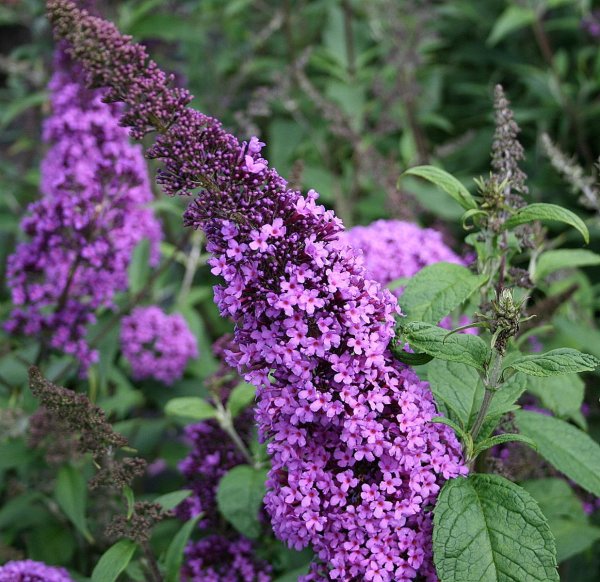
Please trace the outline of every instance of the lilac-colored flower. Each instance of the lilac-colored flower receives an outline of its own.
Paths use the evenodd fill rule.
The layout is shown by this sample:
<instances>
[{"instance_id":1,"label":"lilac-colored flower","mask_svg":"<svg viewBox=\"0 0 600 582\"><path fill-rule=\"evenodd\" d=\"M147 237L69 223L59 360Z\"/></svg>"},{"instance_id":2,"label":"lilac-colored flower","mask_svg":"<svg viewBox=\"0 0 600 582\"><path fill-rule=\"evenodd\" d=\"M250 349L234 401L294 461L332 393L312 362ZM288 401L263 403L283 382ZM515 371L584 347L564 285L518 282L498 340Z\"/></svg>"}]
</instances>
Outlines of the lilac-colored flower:
<instances>
[{"instance_id":1,"label":"lilac-colored flower","mask_svg":"<svg viewBox=\"0 0 600 582\"><path fill-rule=\"evenodd\" d=\"M191 543L186 547L181 575L182 582L237 582L241 581L268 582L272 579L270 565L255 556L252 541L241 537L229 538L217 535L212 535Z\"/></svg>"},{"instance_id":2,"label":"lilac-colored flower","mask_svg":"<svg viewBox=\"0 0 600 582\"><path fill-rule=\"evenodd\" d=\"M152 263L158 261L158 242L161 236L160 226L146 205L152 198L141 147L130 145L126 129L118 125L121 106L102 103L103 92L86 89L82 71L59 49L55 59L55 72L50 82L52 115L44 124L43 138L50 145L41 167L41 199L31 205L20 226L30 240L20 243L8 261L7 276L15 307L5 325L9 332L41 337L51 347L74 356L80 361L82 372L97 359L97 352L91 349L86 340L87 327L94 322L97 309L112 306L114 294L127 288L127 270L134 247L145 237L153 242Z\"/></svg>"},{"instance_id":3,"label":"lilac-colored flower","mask_svg":"<svg viewBox=\"0 0 600 582\"><path fill-rule=\"evenodd\" d=\"M384 286L399 278L410 278L426 266L439 262L448 262L456 264L464 264L463 260L444 243L441 233L431 228L422 228L413 223L397 220L378 220L367 226L357 226L345 232L341 239L356 249L361 251L367 275Z\"/></svg>"},{"instance_id":4,"label":"lilac-colored flower","mask_svg":"<svg viewBox=\"0 0 600 582\"><path fill-rule=\"evenodd\" d=\"M268 166L253 172L244 159L249 150L215 120L185 106L191 97L185 91L170 89L168 79L146 55L142 47L133 45L108 23L90 17L65 0L51 0L50 9L58 34L74 43L74 53L85 64L95 82L110 86L110 98L124 100L130 107L123 120L139 138L153 125L162 131L150 153L166 163L160 180L168 193L201 191L185 213L186 224L205 230L212 266L218 269L225 282L214 290L221 313L236 320L235 341L238 347L228 353L228 359L257 389L257 422L272 459L265 504L277 536L296 549L311 545L324 565L326 579L380 579L384 582L435 578L431 557L431 508L445 479L466 473L459 445L450 428L430 421L437 413L428 385L393 358L387 348L393 336L397 303L395 296L368 277L353 248L338 243L343 226L333 212L318 204L318 194L311 190L305 198ZM249 247L265 226L267 249ZM361 497L364 485L379 492L374 500ZM350 382L336 381L341 362ZM391 490L387 486L390 477L401 482ZM350 477L344 492L339 475ZM290 433L295 432L296 444L290 444ZM348 386L352 388L345 397L341 392Z\"/></svg>"},{"instance_id":5,"label":"lilac-colored flower","mask_svg":"<svg viewBox=\"0 0 600 582\"><path fill-rule=\"evenodd\" d=\"M158 306L136 307L130 315L123 318L121 325L121 333L120 338L123 355L132 367L133 377L137 379L154 378L169 385L182 377L189 360L198 357L198 351L196 339L183 317L179 314L167 315Z\"/></svg>"},{"instance_id":6,"label":"lilac-colored flower","mask_svg":"<svg viewBox=\"0 0 600 582\"><path fill-rule=\"evenodd\" d=\"M381 219L366 226L357 226L341 234L341 240L361 252L367 276L384 286L398 279L412 277L423 268L434 263L445 262L467 266L468 261L460 258L443 242L442 233L432 228L423 228L413 223L397 220L385 220ZM456 326L451 317L446 317L439 324L448 329ZM463 315L458 321L458 325L466 325L470 320ZM403 290L403 286L398 286L392 291L398 298ZM476 334L476 328L470 328L466 333Z\"/></svg>"},{"instance_id":7,"label":"lilac-colored flower","mask_svg":"<svg viewBox=\"0 0 600 582\"><path fill-rule=\"evenodd\" d=\"M22 560L18 561L10 561L0 567L0 582L73 582L73 581L67 570L61 567L53 566L49 566L41 562L30 560Z\"/></svg>"}]
</instances>

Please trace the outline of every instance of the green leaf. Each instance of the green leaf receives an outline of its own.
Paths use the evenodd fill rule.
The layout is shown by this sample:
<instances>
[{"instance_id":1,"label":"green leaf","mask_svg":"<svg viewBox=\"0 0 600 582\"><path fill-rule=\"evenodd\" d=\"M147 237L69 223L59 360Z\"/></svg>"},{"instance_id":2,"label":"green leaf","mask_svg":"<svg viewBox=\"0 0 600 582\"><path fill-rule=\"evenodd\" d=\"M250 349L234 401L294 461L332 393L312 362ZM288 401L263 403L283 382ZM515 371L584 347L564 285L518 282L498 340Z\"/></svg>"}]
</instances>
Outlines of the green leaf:
<instances>
[{"instance_id":1,"label":"green leaf","mask_svg":"<svg viewBox=\"0 0 600 582\"><path fill-rule=\"evenodd\" d=\"M35 454L22 438L11 438L0 443L0 471L17 467L29 463L35 459Z\"/></svg>"},{"instance_id":2,"label":"green leaf","mask_svg":"<svg viewBox=\"0 0 600 582\"><path fill-rule=\"evenodd\" d=\"M109 548L101 557L93 570L91 578L92 582L115 582L121 573L128 565L136 550L137 546L133 541L126 539L122 539Z\"/></svg>"},{"instance_id":3,"label":"green leaf","mask_svg":"<svg viewBox=\"0 0 600 582\"><path fill-rule=\"evenodd\" d=\"M506 370L511 368L526 374L533 376L544 377L568 374L595 370L600 364L600 360L591 355L569 348L559 348L543 354L535 354L518 358L510 363L505 369Z\"/></svg>"},{"instance_id":4,"label":"green leaf","mask_svg":"<svg viewBox=\"0 0 600 582\"><path fill-rule=\"evenodd\" d=\"M574 213L558 205L543 203L534 203L520 209L505 222L504 229L511 229L517 226L538 220L543 221L556 221L568 224L580 232L586 244L589 244L589 232L584 222Z\"/></svg>"},{"instance_id":5,"label":"green leaf","mask_svg":"<svg viewBox=\"0 0 600 582\"><path fill-rule=\"evenodd\" d=\"M439 496L434 512L433 550L436 569L441 582L506 582L511 581L552 582L560 580L556 569L555 543L546 519L534 499L522 488L500 476L474 474L466 478L452 479L446 482Z\"/></svg>"},{"instance_id":6,"label":"green leaf","mask_svg":"<svg viewBox=\"0 0 600 582\"><path fill-rule=\"evenodd\" d=\"M524 27L528 26L534 22L535 18L535 12L530 8L523 7L518 5L511 5L504 11L496 21L486 42L490 46L494 46L509 34Z\"/></svg>"},{"instance_id":7,"label":"green leaf","mask_svg":"<svg viewBox=\"0 0 600 582\"><path fill-rule=\"evenodd\" d=\"M180 397L169 400L165 407L165 414L169 416L175 416L198 421L215 418L217 413L216 409L209 403L205 400L199 397Z\"/></svg>"},{"instance_id":8,"label":"green leaf","mask_svg":"<svg viewBox=\"0 0 600 582\"><path fill-rule=\"evenodd\" d=\"M576 374L568 374L568 375L539 378L530 377L529 381L527 385L527 390L533 394L540 400L543 407L548 409L557 415L563 417L569 417L578 422L580 409L583 402L585 386L580 377Z\"/></svg>"},{"instance_id":9,"label":"green leaf","mask_svg":"<svg viewBox=\"0 0 600 582\"><path fill-rule=\"evenodd\" d=\"M183 560L184 550L191 535L198 521L202 517L201 513L186 522L174 537L166 552L164 563L166 572L166 582L176 582L179 580L181 565Z\"/></svg>"},{"instance_id":10,"label":"green leaf","mask_svg":"<svg viewBox=\"0 0 600 582\"><path fill-rule=\"evenodd\" d=\"M556 541L557 551L557 560L561 562L578 554L591 547L596 541L600 539L600 528L592 525L578 523L570 519L561 519L548 522Z\"/></svg>"},{"instance_id":11,"label":"green leaf","mask_svg":"<svg viewBox=\"0 0 600 582\"><path fill-rule=\"evenodd\" d=\"M440 262L425 267L409 280L399 300L403 312L412 320L417 320L435 324L466 301L485 281L487 277L474 275L466 267L450 263Z\"/></svg>"},{"instance_id":12,"label":"green leaf","mask_svg":"<svg viewBox=\"0 0 600 582\"><path fill-rule=\"evenodd\" d=\"M129 284L128 288L131 294L136 294L145 286L150 274L150 243L148 239L142 239L137 245L133 251L128 269L128 276Z\"/></svg>"},{"instance_id":13,"label":"green leaf","mask_svg":"<svg viewBox=\"0 0 600 582\"><path fill-rule=\"evenodd\" d=\"M445 417L438 416L431 419L431 423L443 424L451 428L462 441L466 438L466 434L464 430L457 424L450 419Z\"/></svg>"},{"instance_id":14,"label":"green leaf","mask_svg":"<svg viewBox=\"0 0 600 582\"><path fill-rule=\"evenodd\" d=\"M526 444L536 450L537 450L537 446L533 440L523 435L506 433L506 434L496 435L479 442L475 448L473 454L475 458L478 455L482 452L492 447L509 442L520 442Z\"/></svg>"},{"instance_id":15,"label":"green leaf","mask_svg":"<svg viewBox=\"0 0 600 582\"><path fill-rule=\"evenodd\" d=\"M48 94L45 90L40 92L32 93L22 98L13 100L6 105L0 115L0 129L3 129L24 112L33 107L37 107L45 103L48 99Z\"/></svg>"},{"instance_id":16,"label":"green leaf","mask_svg":"<svg viewBox=\"0 0 600 582\"><path fill-rule=\"evenodd\" d=\"M600 255L588 250L582 249L561 249L559 250L553 250L542 253L537 261L533 279L536 282L561 269L600 265Z\"/></svg>"},{"instance_id":17,"label":"green leaf","mask_svg":"<svg viewBox=\"0 0 600 582\"><path fill-rule=\"evenodd\" d=\"M588 491L600 497L600 445L584 432L568 423L557 418L519 409L515 414L515 419L520 433L533 439L537 444L539 453L559 471Z\"/></svg>"},{"instance_id":18,"label":"green leaf","mask_svg":"<svg viewBox=\"0 0 600 582\"><path fill-rule=\"evenodd\" d=\"M547 518L551 530L556 540L558 562L563 561L589 548L596 540L600 539L600 528L590 525L588 517L584 512L581 501L565 480L557 478L546 478L523 482L522 486L538 501L542 511Z\"/></svg>"},{"instance_id":19,"label":"green leaf","mask_svg":"<svg viewBox=\"0 0 600 582\"><path fill-rule=\"evenodd\" d=\"M239 465L230 470L219 482L217 493L217 503L221 513L240 533L252 539L256 539L260 535L261 527L258 516L265 492L265 482L267 473L265 469L256 469L247 465Z\"/></svg>"},{"instance_id":20,"label":"green leaf","mask_svg":"<svg viewBox=\"0 0 600 582\"><path fill-rule=\"evenodd\" d=\"M133 490L127 485L123 487L123 494L126 500L127 504L127 519L130 520L134 512L134 508L135 498Z\"/></svg>"},{"instance_id":21,"label":"green leaf","mask_svg":"<svg viewBox=\"0 0 600 582\"><path fill-rule=\"evenodd\" d=\"M237 385L231 393L227 402L227 407L231 414L232 418L234 418L248 406L252 402L254 402L256 392L256 388L252 385L246 382L242 382Z\"/></svg>"},{"instance_id":22,"label":"green leaf","mask_svg":"<svg viewBox=\"0 0 600 582\"><path fill-rule=\"evenodd\" d=\"M428 366L427 377L432 391L436 399L444 402L458 422L466 429L472 414L478 410L477 402L481 402L483 387L480 383L479 375L475 369L464 364L436 359Z\"/></svg>"},{"instance_id":23,"label":"green leaf","mask_svg":"<svg viewBox=\"0 0 600 582\"><path fill-rule=\"evenodd\" d=\"M87 491L87 484L82 472L71 466L63 466L59 471L54 490L54 496L58 504L64 513L71 521L89 543L93 543L93 538L87 526L86 517Z\"/></svg>"},{"instance_id":24,"label":"green leaf","mask_svg":"<svg viewBox=\"0 0 600 582\"><path fill-rule=\"evenodd\" d=\"M423 353L419 353L409 352L401 348L397 345L391 344L389 349L397 360L410 366L417 366L426 364L433 360L433 356Z\"/></svg>"},{"instance_id":25,"label":"green leaf","mask_svg":"<svg viewBox=\"0 0 600 582\"><path fill-rule=\"evenodd\" d=\"M488 416L500 415L518 408L515 403L527 388L528 384L528 377L520 374L516 374L507 380L494 395L488 411Z\"/></svg>"},{"instance_id":26,"label":"green leaf","mask_svg":"<svg viewBox=\"0 0 600 582\"><path fill-rule=\"evenodd\" d=\"M441 359L463 363L483 371L489 359L490 353L489 349L483 340L477 336L469 334L460 334L448 335L448 331L433 325L421 322L407 322L399 321L399 327L405 339L415 351L425 353Z\"/></svg>"},{"instance_id":27,"label":"green leaf","mask_svg":"<svg viewBox=\"0 0 600 582\"><path fill-rule=\"evenodd\" d=\"M159 504L163 507L164 511L169 511L173 509L180 504L180 503L191 495L192 491L184 489L164 494L156 498L153 502Z\"/></svg>"},{"instance_id":28,"label":"green leaf","mask_svg":"<svg viewBox=\"0 0 600 582\"><path fill-rule=\"evenodd\" d=\"M587 519L580 500L571 487L563 478L542 478L525 481L521 484L535 499L540 506L540 508L549 521L560 518L569 518L581 523L585 523Z\"/></svg>"},{"instance_id":29,"label":"green leaf","mask_svg":"<svg viewBox=\"0 0 600 582\"><path fill-rule=\"evenodd\" d=\"M420 177L436 185L447 193L466 210L477 208L477 204L475 200L461 182L445 171L437 167L425 165L411 168L406 171L400 176L411 175Z\"/></svg>"}]
</instances>

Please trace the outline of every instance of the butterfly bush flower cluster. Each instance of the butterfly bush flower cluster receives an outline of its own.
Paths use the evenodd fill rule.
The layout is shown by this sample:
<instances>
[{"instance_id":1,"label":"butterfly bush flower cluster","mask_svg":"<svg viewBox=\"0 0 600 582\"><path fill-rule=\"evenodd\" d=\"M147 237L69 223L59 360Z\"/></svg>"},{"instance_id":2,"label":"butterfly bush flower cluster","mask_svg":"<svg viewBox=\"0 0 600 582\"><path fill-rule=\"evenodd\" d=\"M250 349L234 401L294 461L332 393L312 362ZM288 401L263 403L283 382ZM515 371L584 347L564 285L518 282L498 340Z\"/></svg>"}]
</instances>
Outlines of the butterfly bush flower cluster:
<instances>
[{"instance_id":1,"label":"butterfly bush flower cluster","mask_svg":"<svg viewBox=\"0 0 600 582\"><path fill-rule=\"evenodd\" d=\"M431 228L422 228L413 223L397 220L378 220L367 226L357 226L345 232L342 239L356 249L362 251L364 264L368 276L384 286L399 278L410 278L424 267L437 262L447 262L461 265L465 262L445 244L439 231ZM394 294L400 294L401 290L396 290Z\"/></svg>"},{"instance_id":2,"label":"butterfly bush flower cluster","mask_svg":"<svg viewBox=\"0 0 600 582\"><path fill-rule=\"evenodd\" d=\"M97 359L97 353L86 342L86 333L99 308L111 307L115 293L127 288L127 270L134 247L145 237L153 242L152 262L158 261L158 242L161 236L160 226L146 205L152 197L141 147L131 145L125 128L119 126L120 106L102 103L103 92L86 89L83 71L69 59L61 49L55 55L55 71L49 84L53 114L44 124L43 139L50 146L41 166L41 199L31 204L21 226L29 240L20 244L8 261L8 281L15 307L6 324L8 332L43 337L50 347L74 356L79 360L83 371Z\"/></svg>"},{"instance_id":3,"label":"butterfly bush flower cluster","mask_svg":"<svg viewBox=\"0 0 600 582\"><path fill-rule=\"evenodd\" d=\"M49 566L41 562L30 560L22 560L20 561L10 561L0 567L0 582L73 582L72 578L64 568L53 566Z\"/></svg>"},{"instance_id":4,"label":"butterfly bush flower cluster","mask_svg":"<svg viewBox=\"0 0 600 582\"><path fill-rule=\"evenodd\" d=\"M444 243L441 232L431 228L424 228L406 221L380 219L366 226L357 226L343 233L341 239L358 251L362 251L362 257L367 276L385 286L398 279L412 277L424 267L441 261L465 266L466 261L462 259ZM449 329L455 326L452 317L447 316L439 323L443 327ZM458 325L467 325L470 320L465 315L458 318ZM398 298L404 289L401 285L394 288L393 292ZM476 328L471 328L464 333L476 334Z\"/></svg>"},{"instance_id":5,"label":"butterfly bush flower cluster","mask_svg":"<svg viewBox=\"0 0 600 582\"><path fill-rule=\"evenodd\" d=\"M394 333L394 318L399 312L396 298L367 276L353 249L338 242L343 226L333 212L319 205L316 191L302 197L262 159L259 140L241 143L212 118L186 107L191 97L186 91L170 88L168 77L149 61L143 48L120 35L113 25L87 15L65 0L50 0L50 15L58 36L72 42L72 54L84 63L94 84L110 86L109 98L123 100L130 106L123 120L139 138L152 126L161 132L149 154L163 160L165 168L159 179L168 193L200 192L185 213L186 224L205 230L213 273L225 281L214 292L221 313L236 321L235 341L238 347L228 353L228 358L257 388L257 422L272 459L265 501L276 535L296 549L311 545L324 566L323 579L391 581L413 580L419 576L435 579L431 556L431 507L444 480L466 473L459 446L450 428L429 422L437 413L428 385L393 358L387 348Z\"/></svg>"},{"instance_id":6,"label":"butterfly bush flower cluster","mask_svg":"<svg viewBox=\"0 0 600 582\"><path fill-rule=\"evenodd\" d=\"M130 364L132 368L133 377L139 380L147 378L153 378L170 385L182 377L188 361L198 357L197 341L183 317L179 314L168 315L158 306L136 307L129 316L124 317L122 321L120 338L123 355Z\"/></svg>"},{"instance_id":7,"label":"butterfly bush flower cluster","mask_svg":"<svg viewBox=\"0 0 600 582\"><path fill-rule=\"evenodd\" d=\"M184 556L184 563L181 573L182 580L188 582L237 582L241 580L257 582L268 582L272 580L271 567L268 563L255 557L252 543L244 538L229 539L219 535L212 535L187 545Z\"/></svg>"},{"instance_id":8,"label":"butterfly bush flower cluster","mask_svg":"<svg viewBox=\"0 0 600 582\"><path fill-rule=\"evenodd\" d=\"M367 276L385 286L398 279L412 277L426 266L440 262L445 262L463 265L467 263L457 255L444 243L441 232L431 228L422 228L415 224L405 221L380 219L367 226L357 226L343 233L340 239L361 252ZM453 319L449 316L440 321L441 326L450 330L453 326ZM465 325L470 322L468 317L462 316L458 321L458 325ZM392 291L398 298L403 290L403 286L398 286ZM476 330L472 328L465 332L475 334Z\"/></svg>"}]
</instances>

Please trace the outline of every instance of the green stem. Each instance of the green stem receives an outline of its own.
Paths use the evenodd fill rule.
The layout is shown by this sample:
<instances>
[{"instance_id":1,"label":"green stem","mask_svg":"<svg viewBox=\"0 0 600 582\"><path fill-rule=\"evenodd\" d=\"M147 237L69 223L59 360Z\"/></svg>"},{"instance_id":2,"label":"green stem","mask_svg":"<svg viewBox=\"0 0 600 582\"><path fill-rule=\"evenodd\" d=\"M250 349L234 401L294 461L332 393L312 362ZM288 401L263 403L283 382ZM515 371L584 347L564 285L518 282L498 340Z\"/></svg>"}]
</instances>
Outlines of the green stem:
<instances>
[{"instance_id":1,"label":"green stem","mask_svg":"<svg viewBox=\"0 0 600 582\"><path fill-rule=\"evenodd\" d=\"M201 255L202 235L201 231L195 231L192 235L192 247L188 255L186 262L184 278L181 287L180 291L177 297L176 304L180 305L189 293L192 287L194 277L200 264Z\"/></svg>"},{"instance_id":2,"label":"green stem","mask_svg":"<svg viewBox=\"0 0 600 582\"><path fill-rule=\"evenodd\" d=\"M480 431L492 401L494 395L500 386L500 377L501 373L503 356L494 348L492 358L492 363L490 367L490 371L487 378L484 382L485 390L483 401L471 431L472 438L474 443Z\"/></svg>"},{"instance_id":3,"label":"green stem","mask_svg":"<svg viewBox=\"0 0 600 582\"><path fill-rule=\"evenodd\" d=\"M224 408L220 401L216 401L216 408L218 412L217 419L221 428L228 434L232 441L244 457L250 466L256 466L255 460L245 444L237 432L233 424L233 420L229 411Z\"/></svg>"}]
</instances>

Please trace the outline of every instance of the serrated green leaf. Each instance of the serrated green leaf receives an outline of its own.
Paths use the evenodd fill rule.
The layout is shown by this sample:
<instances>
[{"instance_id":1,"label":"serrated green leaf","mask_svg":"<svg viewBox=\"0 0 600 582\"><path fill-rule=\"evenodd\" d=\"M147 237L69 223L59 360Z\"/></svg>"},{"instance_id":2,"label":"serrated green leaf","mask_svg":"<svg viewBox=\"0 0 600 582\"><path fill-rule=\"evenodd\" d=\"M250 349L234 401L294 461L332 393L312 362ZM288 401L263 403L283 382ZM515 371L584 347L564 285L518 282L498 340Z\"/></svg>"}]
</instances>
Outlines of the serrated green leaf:
<instances>
[{"instance_id":1,"label":"serrated green leaf","mask_svg":"<svg viewBox=\"0 0 600 582\"><path fill-rule=\"evenodd\" d=\"M556 221L568 224L580 232L586 244L589 244L589 232L583 220L574 213L567 209L557 205L544 203L534 203L520 209L505 222L504 229L511 229L517 226L535 221Z\"/></svg>"},{"instance_id":2,"label":"serrated green leaf","mask_svg":"<svg viewBox=\"0 0 600 582\"><path fill-rule=\"evenodd\" d=\"M169 511L173 509L192 494L191 490L184 489L164 494L158 497L153 502L161 505L164 511Z\"/></svg>"},{"instance_id":3,"label":"serrated green leaf","mask_svg":"<svg viewBox=\"0 0 600 582\"><path fill-rule=\"evenodd\" d=\"M559 348L561 349L552 350L543 354L535 354L518 358L510 363L505 369L506 370L511 368L528 375L542 377L561 375L595 370L600 364L600 360L591 355L569 348Z\"/></svg>"},{"instance_id":4,"label":"serrated green leaf","mask_svg":"<svg viewBox=\"0 0 600 582\"><path fill-rule=\"evenodd\" d=\"M258 469L245 465L239 465L230 470L220 481L217 490L217 504L222 515L242 534L252 539L256 539L260 535L261 525L258 519L259 512L265 492L265 482L267 473L266 469Z\"/></svg>"},{"instance_id":5,"label":"serrated green leaf","mask_svg":"<svg viewBox=\"0 0 600 582\"><path fill-rule=\"evenodd\" d=\"M485 281L487 277L475 275L464 266L450 263L439 262L425 267L410 279L399 300L402 310L410 319L435 324L466 301Z\"/></svg>"},{"instance_id":6,"label":"serrated green leaf","mask_svg":"<svg viewBox=\"0 0 600 582\"><path fill-rule=\"evenodd\" d=\"M426 353L440 359L462 363L483 371L490 357L489 349L483 340L477 336L469 334L460 334L448 335L448 331L433 325L422 322L406 322L400 321L399 327L405 339L415 351Z\"/></svg>"},{"instance_id":7,"label":"serrated green leaf","mask_svg":"<svg viewBox=\"0 0 600 582\"><path fill-rule=\"evenodd\" d=\"M573 268L598 265L600 264L600 255L588 250L582 249L561 249L557 250L553 250L542 253L537 261L533 280L537 282L556 271L567 268Z\"/></svg>"},{"instance_id":8,"label":"serrated green leaf","mask_svg":"<svg viewBox=\"0 0 600 582\"><path fill-rule=\"evenodd\" d=\"M202 517L201 513L186 522L176 534L168 548L166 553L164 562L166 573L166 582L177 582L180 578L180 570L183 559L185 547L198 521Z\"/></svg>"},{"instance_id":9,"label":"serrated green leaf","mask_svg":"<svg viewBox=\"0 0 600 582\"><path fill-rule=\"evenodd\" d=\"M514 413L516 422L520 433L533 439L537 444L539 453L559 471L588 491L600 497L600 445L584 432L568 423L557 418L523 410L519 410Z\"/></svg>"},{"instance_id":10,"label":"serrated green leaf","mask_svg":"<svg viewBox=\"0 0 600 582\"><path fill-rule=\"evenodd\" d=\"M438 498L434 512L433 550L436 569L441 582L507 582L511 581L546 582L558 582L559 578L556 568L556 553L554 540L547 522L536 502L524 489L500 476L474 474L466 478L458 478L447 481Z\"/></svg>"},{"instance_id":11,"label":"serrated green leaf","mask_svg":"<svg viewBox=\"0 0 600 582\"><path fill-rule=\"evenodd\" d=\"M569 417L577 421L579 417L579 412L583 401L585 389L584 383L577 374L568 374L568 375L539 378L531 377L527 384L527 390L536 396L540 401L543 407L548 409L557 415L563 417Z\"/></svg>"},{"instance_id":12,"label":"serrated green leaf","mask_svg":"<svg viewBox=\"0 0 600 582\"><path fill-rule=\"evenodd\" d=\"M169 416L174 416L198 421L210 419L215 417L217 413L216 409L204 399L197 397L180 397L169 400L165 406L165 414Z\"/></svg>"},{"instance_id":13,"label":"serrated green leaf","mask_svg":"<svg viewBox=\"0 0 600 582\"><path fill-rule=\"evenodd\" d=\"M256 389L253 385L245 382L242 382L236 386L231 393L227 402L227 407L231 414L232 418L234 418L248 406L255 399Z\"/></svg>"},{"instance_id":14,"label":"serrated green leaf","mask_svg":"<svg viewBox=\"0 0 600 582\"><path fill-rule=\"evenodd\" d=\"M128 565L136 550L137 546L133 541L126 539L122 539L109 548L101 557L93 570L91 578L92 582L115 582L121 573Z\"/></svg>"},{"instance_id":15,"label":"serrated green leaf","mask_svg":"<svg viewBox=\"0 0 600 582\"><path fill-rule=\"evenodd\" d=\"M54 496L60 508L85 538L88 542L93 543L93 538L87 526L86 516L87 494L87 484L82 472L71 466L63 466L59 471L54 490Z\"/></svg>"},{"instance_id":16,"label":"serrated green leaf","mask_svg":"<svg viewBox=\"0 0 600 582\"><path fill-rule=\"evenodd\" d=\"M411 168L405 171L401 176L408 175L418 176L436 185L447 193L466 210L477 208L477 204L475 200L469 192L461 182L445 171L437 167L425 165Z\"/></svg>"},{"instance_id":17,"label":"serrated green leaf","mask_svg":"<svg viewBox=\"0 0 600 582\"><path fill-rule=\"evenodd\" d=\"M453 416L465 429L468 425L471 415L475 413L482 398L483 387L480 382L479 375L475 369L464 364L436 359L428 366L427 377L432 391L436 399L444 402L451 411Z\"/></svg>"}]
</instances>

